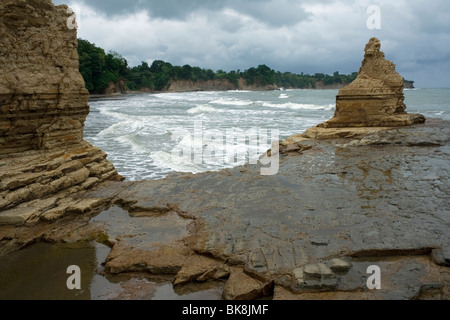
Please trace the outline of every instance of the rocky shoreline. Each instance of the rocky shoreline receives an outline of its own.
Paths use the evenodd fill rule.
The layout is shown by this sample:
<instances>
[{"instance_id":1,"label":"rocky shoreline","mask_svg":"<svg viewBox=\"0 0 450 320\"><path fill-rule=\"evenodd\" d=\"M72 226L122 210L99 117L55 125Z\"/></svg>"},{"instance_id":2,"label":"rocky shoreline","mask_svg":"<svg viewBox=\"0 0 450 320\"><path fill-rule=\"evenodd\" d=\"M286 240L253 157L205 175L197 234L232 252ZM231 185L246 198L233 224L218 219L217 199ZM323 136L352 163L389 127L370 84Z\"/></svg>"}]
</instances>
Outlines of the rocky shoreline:
<instances>
[{"instance_id":1,"label":"rocky shoreline","mask_svg":"<svg viewBox=\"0 0 450 320\"><path fill-rule=\"evenodd\" d=\"M89 100L89 101L108 100L119 100L124 99L129 96L143 94L175 93L209 91L231 91L235 90L256 91L289 90L304 90L306 89L292 88L280 88L274 85L261 87L259 86L242 86L237 89L226 85L222 87L219 85L212 84L194 83L185 81L170 87L168 90L159 91L143 90L139 91L121 90L114 85L105 94L91 94ZM337 90L342 89L346 85L325 85L319 83L316 88L309 88L305 90ZM410 84L405 84L404 88L412 89L415 87Z\"/></svg>"},{"instance_id":2,"label":"rocky shoreline","mask_svg":"<svg viewBox=\"0 0 450 320\"><path fill-rule=\"evenodd\" d=\"M225 278L224 299L253 299L268 295L278 299L448 299L450 295L450 260L448 184L450 145L450 123L439 120L428 120L426 124L400 128L360 132L357 138L312 139L293 137L281 143L280 170L276 176L262 178L259 165L249 165L221 171L195 175L178 173L159 181L107 182L81 196L79 202L96 206L75 208L62 218L51 222L35 221L16 226L2 226L0 234L2 254L42 241L53 243L72 243L99 241L112 249L104 263L106 272L111 274L136 273L171 276L174 286ZM382 273L382 290L370 290L366 287L367 269L371 264L380 266Z\"/></svg>"},{"instance_id":3,"label":"rocky shoreline","mask_svg":"<svg viewBox=\"0 0 450 320\"><path fill-rule=\"evenodd\" d=\"M124 99L124 97L132 95L147 94L174 93L192 92L211 91L256 91L297 90L335 90L343 88L345 85L325 85L321 84L316 88L298 89L300 88L280 88L276 85L258 86L253 85L249 86L245 85L246 84L241 85L237 88L230 83L223 84L223 81L217 81L199 82L195 83L191 81L176 81L169 89L160 91L148 90L133 91L129 90L122 91L113 86L113 89L109 90L105 93L101 94L91 94L89 101L106 100L113 100Z\"/></svg>"},{"instance_id":4,"label":"rocky shoreline","mask_svg":"<svg viewBox=\"0 0 450 320\"><path fill-rule=\"evenodd\" d=\"M403 101L402 82L392 63L385 60L378 39L372 38L366 47L363 64L355 82L339 91L335 116L328 121L279 143L279 169L276 175L261 175L261 164L198 174L175 173L162 180L129 182L122 179L104 152L83 140L84 123L89 111L88 94L78 70L76 31L66 28L67 6L53 6L50 0L35 0L26 5L15 0L5 0L0 3L0 37L5 45L0 46L0 66L5 77L0 78L0 257L41 242L70 244L101 243L111 248L102 264L106 275L137 273L152 276L167 276L175 288L217 280L225 282L221 296L228 300L256 299L266 296L276 299L450 299L450 205L448 201L450 168L450 122L407 113ZM380 272L376 288L369 286L370 272L374 268ZM36 20L21 19L36 14ZM134 296L142 296L135 287ZM266 153L272 156L276 148Z\"/></svg>"}]
</instances>

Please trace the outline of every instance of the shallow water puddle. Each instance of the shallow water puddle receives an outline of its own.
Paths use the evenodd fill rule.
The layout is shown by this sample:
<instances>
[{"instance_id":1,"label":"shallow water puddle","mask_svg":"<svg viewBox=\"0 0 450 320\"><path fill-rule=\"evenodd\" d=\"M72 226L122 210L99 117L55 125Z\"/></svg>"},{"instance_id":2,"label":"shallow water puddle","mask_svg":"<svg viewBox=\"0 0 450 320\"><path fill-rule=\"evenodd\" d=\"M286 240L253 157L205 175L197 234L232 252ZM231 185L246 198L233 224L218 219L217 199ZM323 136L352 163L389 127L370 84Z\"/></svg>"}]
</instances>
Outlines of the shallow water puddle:
<instances>
[{"instance_id":1,"label":"shallow water puddle","mask_svg":"<svg viewBox=\"0 0 450 320\"><path fill-rule=\"evenodd\" d=\"M103 275L103 269L101 265L110 251L108 247L98 243L70 244L58 244L38 243L20 251L5 256L0 259L0 300L137 300L220 300L223 287L223 282L213 282L201 284L193 284L174 289L170 278L150 278L146 274ZM81 270L81 290L69 290L66 285L66 281L72 275L66 273L67 267L71 265L78 265Z\"/></svg>"},{"instance_id":2,"label":"shallow water puddle","mask_svg":"<svg viewBox=\"0 0 450 320\"><path fill-rule=\"evenodd\" d=\"M102 245L95 245L91 243L86 244L66 245L39 243L22 250L5 256L0 259L0 299L28 300L41 299L55 299L59 300L74 299L92 299L90 287L96 271L99 265L98 261L101 256L106 256L110 249ZM67 268L72 265L76 265L80 267L81 271L81 290L76 290L72 291L67 288L66 282L70 274L66 274Z\"/></svg>"},{"instance_id":3,"label":"shallow water puddle","mask_svg":"<svg viewBox=\"0 0 450 320\"><path fill-rule=\"evenodd\" d=\"M126 274L112 275L105 273L102 264L106 259L111 249L107 246L96 242L86 242L74 244L62 244L38 243L0 258L0 300L157 300L217 300L221 298L224 283L220 281L200 284L194 284L173 288L171 276L160 277L148 274ZM120 238L126 238L128 242L144 247L154 242L167 243L180 239L187 235L186 227L190 220L181 218L175 213L169 213L165 215L156 217L131 217L126 210L115 206L91 219L91 223L101 224L110 241L114 241ZM67 273L67 268L73 265L79 266L81 273L81 290L69 290L66 283L73 273Z\"/></svg>"},{"instance_id":4,"label":"shallow water puddle","mask_svg":"<svg viewBox=\"0 0 450 320\"><path fill-rule=\"evenodd\" d=\"M144 245L154 243L169 243L183 238L188 235L187 226L192 220L182 218L173 211L163 215L159 215L135 217L131 217L127 211L117 206L113 206L108 210L103 212L91 220L92 223L98 223L103 225L103 228L108 235L109 239L113 241L118 238L128 238L131 243Z\"/></svg>"}]
</instances>

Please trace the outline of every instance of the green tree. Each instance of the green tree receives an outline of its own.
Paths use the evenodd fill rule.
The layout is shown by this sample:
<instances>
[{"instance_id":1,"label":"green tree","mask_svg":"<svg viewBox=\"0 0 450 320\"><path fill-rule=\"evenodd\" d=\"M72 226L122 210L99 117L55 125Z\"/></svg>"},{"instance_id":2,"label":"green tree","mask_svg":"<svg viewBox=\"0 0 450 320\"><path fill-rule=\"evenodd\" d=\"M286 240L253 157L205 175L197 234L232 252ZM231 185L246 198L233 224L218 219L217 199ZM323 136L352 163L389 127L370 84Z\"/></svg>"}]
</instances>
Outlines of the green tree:
<instances>
[{"instance_id":1,"label":"green tree","mask_svg":"<svg viewBox=\"0 0 450 320\"><path fill-rule=\"evenodd\" d=\"M205 77L205 81L212 80L214 80L216 75L213 70L209 69L205 70L204 75L205 73L204 79Z\"/></svg>"},{"instance_id":2,"label":"green tree","mask_svg":"<svg viewBox=\"0 0 450 320\"><path fill-rule=\"evenodd\" d=\"M129 69L127 61L122 56L116 52L112 51L106 54L104 50L86 40L78 39L79 70L85 81L86 88L92 93L101 93L106 89L110 82L117 82L119 78L125 79L129 77Z\"/></svg>"},{"instance_id":3,"label":"green tree","mask_svg":"<svg viewBox=\"0 0 450 320\"><path fill-rule=\"evenodd\" d=\"M173 65L169 63L165 62L161 60L155 60L150 68L150 72L152 73L152 89L160 91L168 87L172 78L174 78L175 73Z\"/></svg>"},{"instance_id":4,"label":"green tree","mask_svg":"<svg viewBox=\"0 0 450 320\"><path fill-rule=\"evenodd\" d=\"M129 74L126 80L127 85L130 89L134 90L138 90L144 88L148 88L152 89L153 85L152 78L152 74L149 66L147 62L141 62L141 65L134 67L129 70Z\"/></svg>"},{"instance_id":5,"label":"green tree","mask_svg":"<svg viewBox=\"0 0 450 320\"><path fill-rule=\"evenodd\" d=\"M79 39L78 43L79 65L79 70L85 81L86 87L91 92L95 91L99 91L103 90L101 83L102 76L106 69L105 66L105 57L106 55L103 49L99 48L87 41Z\"/></svg>"},{"instance_id":6,"label":"green tree","mask_svg":"<svg viewBox=\"0 0 450 320\"><path fill-rule=\"evenodd\" d=\"M227 74L227 78L236 88L238 87L239 73L240 72L235 71L231 71Z\"/></svg>"},{"instance_id":7,"label":"green tree","mask_svg":"<svg viewBox=\"0 0 450 320\"><path fill-rule=\"evenodd\" d=\"M226 72L220 69L221 70L218 70L215 74L215 79L221 80L226 79L227 79L228 75Z\"/></svg>"},{"instance_id":8,"label":"green tree","mask_svg":"<svg viewBox=\"0 0 450 320\"><path fill-rule=\"evenodd\" d=\"M120 79L124 80L128 88L132 90L138 90L144 88L160 91L168 88L173 80L207 81L215 79L222 80L226 79L237 87L240 79L245 79L246 83L264 86L274 83L281 87L290 88L315 88L318 82L322 82L327 85L338 83L344 85L354 81L359 73L355 72L348 75L341 74L337 71L330 75L319 73L312 75L302 73L298 74L287 72L276 72L264 64L257 67L252 67L242 73L240 70L227 72L223 70L214 71L210 69L202 69L198 67L191 67L190 65L176 66L162 60L154 60L150 67L147 62L143 62L138 66L130 68L125 58L115 51L111 51L106 54L104 50L85 40L78 39L79 69L85 81L86 87L91 93L102 93L111 81L116 82Z\"/></svg>"},{"instance_id":9,"label":"green tree","mask_svg":"<svg viewBox=\"0 0 450 320\"><path fill-rule=\"evenodd\" d=\"M127 77L129 73L128 63L125 58L124 59L121 55L114 51L111 51L106 55L105 60L105 65L107 70L110 71L119 77Z\"/></svg>"},{"instance_id":10,"label":"green tree","mask_svg":"<svg viewBox=\"0 0 450 320\"><path fill-rule=\"evenodd\" d=\"M184 65L182 68L182 79L187 80L192 79L192 67L189 65Z\"/></svg>"}]
</instances>

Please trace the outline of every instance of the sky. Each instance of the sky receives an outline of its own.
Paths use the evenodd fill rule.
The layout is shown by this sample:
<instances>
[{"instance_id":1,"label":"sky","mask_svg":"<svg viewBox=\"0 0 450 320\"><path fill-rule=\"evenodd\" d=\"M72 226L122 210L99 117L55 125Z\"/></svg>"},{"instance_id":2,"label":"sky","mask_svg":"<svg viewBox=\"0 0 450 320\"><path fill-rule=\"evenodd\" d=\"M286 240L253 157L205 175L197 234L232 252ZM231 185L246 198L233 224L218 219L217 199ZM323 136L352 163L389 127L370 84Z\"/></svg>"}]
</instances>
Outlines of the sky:
<instances>
[{"instance_id":1,"label":"sky","mask_svg":"<svg viewBox=\"0 0 450 320\"><path fill-rule=\"evenodd\" d=\"M215 70L244 70L264 64L277 71L299 73L321 73L332 74L336 71L346 74L360 70L365 45L372 36L381 40L381 48L387 59L396 63L396 69L405 79L414 80L417 88L450 88L450 1L446 0L255 0L62 0L52 0L55 5L66 4L76 11L79 24L78 36L108 51L116 51L126 59L131 67L145 61L150 64L155 60L163 60L179 66L187 64Z\"/></svg>"}]
</instances>

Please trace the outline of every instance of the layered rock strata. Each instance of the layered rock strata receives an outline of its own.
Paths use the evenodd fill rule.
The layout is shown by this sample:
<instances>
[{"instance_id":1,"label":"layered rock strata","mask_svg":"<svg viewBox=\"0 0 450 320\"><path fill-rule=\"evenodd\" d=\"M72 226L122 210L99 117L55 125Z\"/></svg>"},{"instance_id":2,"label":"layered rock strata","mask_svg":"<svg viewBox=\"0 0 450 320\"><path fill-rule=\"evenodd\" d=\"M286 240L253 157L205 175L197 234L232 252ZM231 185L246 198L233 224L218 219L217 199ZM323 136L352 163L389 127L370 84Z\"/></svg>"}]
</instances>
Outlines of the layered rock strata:
<instances>
[{"instance_id":1,"label":"layered rock strata","mask_svg":"<svg viewBox=\"0 0 450 320\"><path fill-rule=\"evenodd\" d=\"M59 202L70 195L89 188L105 180L120 178L112 164L107 161L105 153L83 140L84 123L89 112L88 98L89 94L85 88L84 81L78 70L77 38L75 29L68 24L71 15L66 5L55 7L50 0L3 0L0 5L0 223L23 223L44 213L59 207ZM65 195L42 202L40 201L63 191ZM58 213L63 214L66 210L62 208Z\"/></svg>"},{"instance_id":2,"label":"layered rock strata","mask_svg":"<svg viewBox=\"0 0 450 320\"><path fill-rule=\"evenodd\" d=\"M205 81L201 80L194 82L190 80L177 80L172 82L170 86L167 90L169 92L177 92L200 91L218 91L239 90L262 91L276 90L279 87L275 84L262 85L254 84L249 85L243 78L239 78L236 85L226 79L221 79L211 80Z\"/></svg>"},{"instance_id":3,"label":"layered rock strata","mask_svg":"<svg viewBox=\"0 0 450 320\"><path fill-rule=\"evenodd\" d=\"M425 122L425 118L419 114L407 114L404 102L403 87L403 77L395 71L395 66L392 62L385 59L385 55L380 49L380 41L376 38L371 38L365 48L365 55L356 80L339 91L336 102L336 109L334 117L320 126L327 128L354 127L385 127L402 126Z\"/></svg>"}]
</instances>

